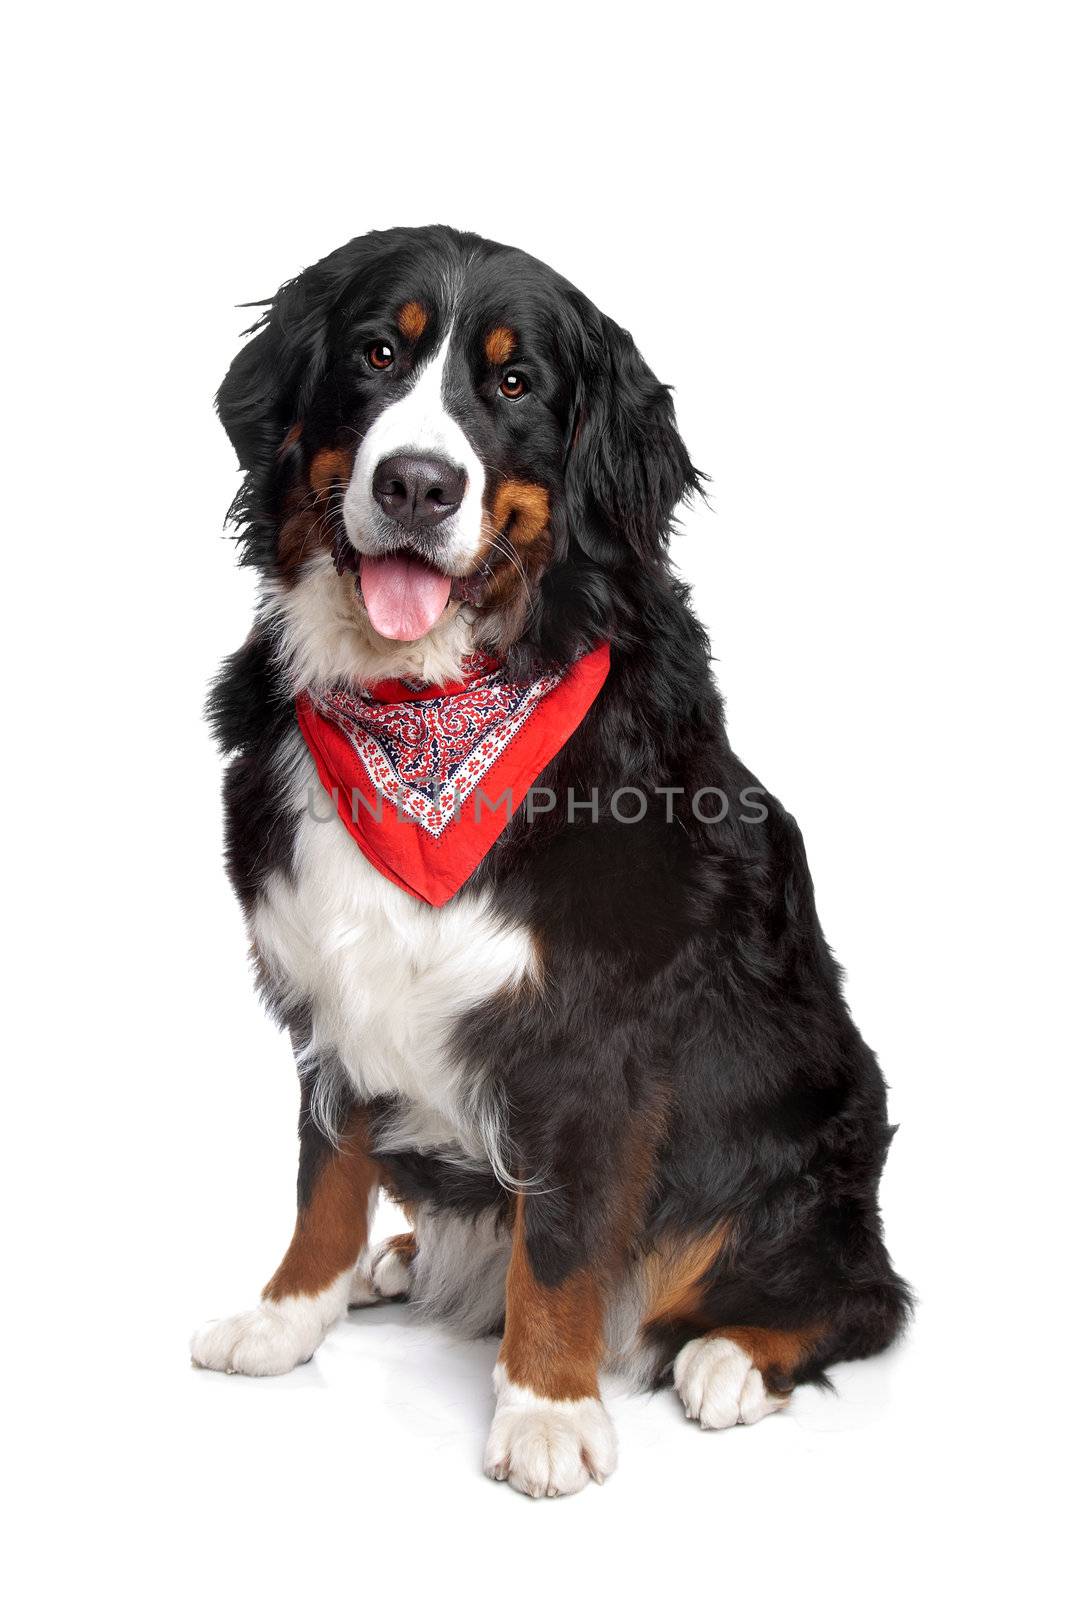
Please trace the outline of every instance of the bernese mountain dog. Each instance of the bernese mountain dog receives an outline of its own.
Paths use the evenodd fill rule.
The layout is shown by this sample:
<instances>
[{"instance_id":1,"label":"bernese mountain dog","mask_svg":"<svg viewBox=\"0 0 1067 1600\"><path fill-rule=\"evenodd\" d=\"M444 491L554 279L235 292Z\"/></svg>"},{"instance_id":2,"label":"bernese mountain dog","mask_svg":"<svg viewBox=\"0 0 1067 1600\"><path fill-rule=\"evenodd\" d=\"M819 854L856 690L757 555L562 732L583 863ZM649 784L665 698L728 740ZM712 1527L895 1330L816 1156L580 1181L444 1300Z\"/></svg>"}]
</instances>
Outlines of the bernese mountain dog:
<instances>
[{"instance_id":1,"label":"bernese mountain dog","mask_svg":"<svg viewBox=\"0 0 1067 1600\"><path fill-rule=\"evenodd\" d=\"M223 664L208 707L225 754L226 854L266 1004L291 1035L301 1082L298 1212L292 1241L256 1308L206 1326L191 1343L195 1364L225 1372L272 1376L308 1360L345 1309L402 1296L469 1335L501 1338L485 1472L533 1496L565 1495L612 1473L617 1447L599 1387L602 1372L621 1373L638 1387L673 1383L685 1415L708 1429L753 1423L784 1406L798 1383L825 1383L830 1364L882 1351L903 1327L910 1298L884 1247L876 1192L891 1133L882 1073L851 1018L819 921L798 826L730 750L704 632L668 559L673 512L702 483L677 430L672 400L624 331L559 275L521 251L440 226L376 232L348 243L278 290L221 384L217 407L245 475L234 509L244 558L262 577L258 610L248 640ZM411 1231L373 1246L375 1200L384 1191L404 1209Z\"/></svg>"}]
</instances>

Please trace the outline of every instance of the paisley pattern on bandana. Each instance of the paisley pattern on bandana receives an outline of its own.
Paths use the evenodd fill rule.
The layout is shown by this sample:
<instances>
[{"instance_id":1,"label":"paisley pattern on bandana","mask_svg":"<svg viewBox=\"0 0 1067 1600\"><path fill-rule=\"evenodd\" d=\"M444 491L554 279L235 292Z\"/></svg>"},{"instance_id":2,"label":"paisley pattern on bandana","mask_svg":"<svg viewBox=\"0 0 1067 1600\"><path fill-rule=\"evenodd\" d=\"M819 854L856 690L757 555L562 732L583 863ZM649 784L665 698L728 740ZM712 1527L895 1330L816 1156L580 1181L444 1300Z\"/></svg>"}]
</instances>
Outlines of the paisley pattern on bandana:
<instances>
[{"instance_id":1,"label":"paisley pattern on bandana","mask_svg":"<svg viewBox=\"0 0 1067 1600\"><path fill-rule=\"evenodd\" d=\"M605 641L560 671L545 671L518 682L508 681L498 662L481 655L466 659L464 679L441 687L393 679L364 690L340 686L301 694L294 705L296 719L321 783L358 848L384 877L430 906L442 906L461 890L511 821L524 826L520 809L531 786L550 764L593 705L610 672L610 648Z\"/></svg>"},{"instance_id":2,"label":"paisley pattern on bandana","mask_svg":"<svg viewBox=\"0 0 1067 1600\"><path fill-rule=\"evenodd\" d=\"M438 839L544 697L560 682L561 674L551 673L520 683L505 682L501 668L485 656L466 658L463 687L457 691L394 703L378 701L367 694L338 689L310 696L315 709L334 723L349 739L376 791L434 837ZM405 684L412 692L425 692L425 685Z\"/></svg>"}]
</instances>

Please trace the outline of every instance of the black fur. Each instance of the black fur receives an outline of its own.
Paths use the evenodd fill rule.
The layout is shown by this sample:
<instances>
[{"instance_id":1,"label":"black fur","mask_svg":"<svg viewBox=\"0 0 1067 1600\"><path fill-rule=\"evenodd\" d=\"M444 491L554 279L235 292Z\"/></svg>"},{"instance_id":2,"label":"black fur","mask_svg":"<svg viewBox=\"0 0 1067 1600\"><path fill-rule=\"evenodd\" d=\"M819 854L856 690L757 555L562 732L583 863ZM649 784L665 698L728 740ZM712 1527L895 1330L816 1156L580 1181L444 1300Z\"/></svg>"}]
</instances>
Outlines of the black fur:
<instances>
[{"instance_id":1,"label":"black fur","mask_svg":"<svg viewBox=\"0 0 1067 1600\"><path fill-rule=\"evenodd\" d=\"M820 928L799 828L730 750L703 632L667 559L672 513L699 480L677 432L669 392L650 373L628 336L568 284L529 257L443 227L370 236L346 246L284 288L222 385L218 408L248 475L238 506L247 560L270 572L287 472L283 440L301 422L300 452L334 440L345 423L364 430L376 404L350 359L383 297L433 299L432 286L463 277L459 328L469 306L537 330L526 352L541 398L522 417L482 415L476 383L454 403L481 452L549 488L554 555L507 661L517 674L534 662L569 661L603 638L612 642L612 669L602 696L540 782L560 795L635 788L650 798L647 818L632 824L557 810L531 819L520 812L462 893L490 888L505 917L537 930L548 973L551 1005L532 991L467 1015L457 1032L456 1050L502 1090L514 1162L543 1179L525 1203L527 1245L536 1274L553 1285L581 1266L611 1259L622 1229L632 1257L668 1236L708 1233L729 1217L730 1242L707 1276L699 1314L652 1328L662 1372L694 1329L727 1325L826 1330L796 1379L818 1379L828 1363L881 1350L901 1328L910 1299L883 1246L876 1192L890 1137L883 1079L842 998L840 975ZM247 907L266 873L285 861L292 842L271 778L270 754L293 719L266 638L255 635L224 667L210 705L220 743L235 756L226 778L229 870ZM386 1158L398 1194L471 1211L511 1201L490 1179L414 1154ZM711 826L695 816L693 796L712 786L730 799L727 817ZM631 1175L645 1163L651 1180L635 1197ZM677 792L671 822L657 789ZM767 817L751 820L753 791Z\"/></svg>"}]
</instances>

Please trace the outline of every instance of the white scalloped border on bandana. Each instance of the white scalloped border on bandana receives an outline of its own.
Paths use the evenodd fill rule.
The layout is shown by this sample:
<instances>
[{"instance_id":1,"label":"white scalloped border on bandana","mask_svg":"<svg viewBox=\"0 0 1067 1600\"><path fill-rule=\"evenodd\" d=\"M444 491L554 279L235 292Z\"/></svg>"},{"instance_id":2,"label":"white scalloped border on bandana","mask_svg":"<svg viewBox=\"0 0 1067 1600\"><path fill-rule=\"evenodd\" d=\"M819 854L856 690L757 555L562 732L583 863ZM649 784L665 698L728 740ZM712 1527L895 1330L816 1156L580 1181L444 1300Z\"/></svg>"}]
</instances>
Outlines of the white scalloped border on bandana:
<instances>
[{"instance_id":1,"label":"white scalloped border on bandana","mask_svg":"<svg viewBox=\"0 0 1067 1600\"><path fill-rule=\"evenodd\" d=\"M397 809L397 814L420 826L435 839L441 836L546 695L560 683L563 674L551 673L518 685L499 682L499 673L492 673L489 680L476 681L457 694L436 699L384 702L338 690L310 695L316 710L335 724L350 742L376 792ZM397 713L421 713L431 727L435 719L448 712L485 717L485 730L474 735L469 752L433 789L432 796L405 780L400 770L401 759L397 742L389 740L382 724ZM497 701L496 708L485 703L488 696Z\"/></svg>"}]
</instances>

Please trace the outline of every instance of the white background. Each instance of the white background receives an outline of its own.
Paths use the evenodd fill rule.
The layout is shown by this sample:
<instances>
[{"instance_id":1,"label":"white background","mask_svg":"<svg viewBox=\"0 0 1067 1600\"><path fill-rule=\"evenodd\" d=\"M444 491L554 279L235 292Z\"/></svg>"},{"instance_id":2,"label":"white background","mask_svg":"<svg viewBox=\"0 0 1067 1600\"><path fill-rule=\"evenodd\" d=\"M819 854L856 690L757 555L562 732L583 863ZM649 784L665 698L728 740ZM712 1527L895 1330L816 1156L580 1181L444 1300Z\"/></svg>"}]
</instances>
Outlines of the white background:
<instances>
[{"instance_id":1,"label":"white background","mask_svg":"<svg viewBox=\"0 0 1067 1600\"><path fill-rule=\"evenodd\" d=\"M1065 408L1063 42L1055 5L554 6L42 6L8 24L3 110L10 179L4 252L5 558L7 1059L4 1431L14 1465L16 1594L208 1595L356 1591L516 1595L611 1592L887 1595L954 1585L1049 1593L1056 1405L1062 1382L1058 1201L1063 1119L1060 650ZM668 1395L615 1401L621 1459L616 1478L567 1502L532 1503L479 1477L493 1349L458 1345L392 1307L350 1315L311 1365L285 1380L232 1379L190 1371L185 1340L197 1322L249 1304L287 1241L293 1206L296 1089L287 1047L256 1009L243 929L220 866L219 767L199 714L208 676L247 631L253 593L220 529L237 477L211 398L251 313L233 310L368 227L442 220L518 244L552 263L627 327L675 395L687 443L714 480L712 504L689 514L676 557L711 628L735 746L803 824L824 924L849 973L849 1002L884 1063L899 1132L883 1189L889 1241L921 1302L908 1343L753 1429L701 1436Z\"/></svg>"}]
</instances>

